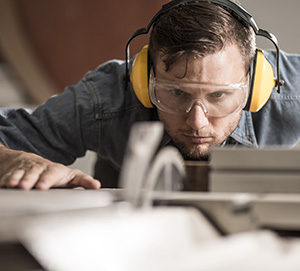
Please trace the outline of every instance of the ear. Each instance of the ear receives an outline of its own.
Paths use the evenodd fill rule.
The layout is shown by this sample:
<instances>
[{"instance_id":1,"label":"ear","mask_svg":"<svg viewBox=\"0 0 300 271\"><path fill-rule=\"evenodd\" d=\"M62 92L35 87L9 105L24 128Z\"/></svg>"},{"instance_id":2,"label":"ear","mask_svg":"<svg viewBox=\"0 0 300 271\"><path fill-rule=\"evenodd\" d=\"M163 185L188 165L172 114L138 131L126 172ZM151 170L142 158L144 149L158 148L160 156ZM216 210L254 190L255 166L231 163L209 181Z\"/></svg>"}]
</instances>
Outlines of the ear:
<instances>
[{"instance_id":1,"label":"ear","mask_svg":"<svg viewBox=\"0 0 300 271\"><path fill-rule=\"evenodd\" d=\"M143 48L138 54L134 61L132 68L132 71L130 75L130 80L132 84L135 93L140 102L146 107L149 108L153 107L149 97L148 84L149 82L148 78L149 74L148 51L148 45L147 45L143 47Z\"/></svg>"},{"instance_id":2,"label":"ear","mask_svg":"<svg viewBox=\"0 0 300 271\"><path fill-rule=\"evenodd\" d=\"M274 76L273 68L264 56L263 51L257 48L255 57L252 66L253 64L252 70L250 76L251 79L249 95L247 105L245 109L251 112L256 112L260 110L265 104L268 100L271 94L273 89L276 85L276 80Z\"/></svg>"}]
</instances>

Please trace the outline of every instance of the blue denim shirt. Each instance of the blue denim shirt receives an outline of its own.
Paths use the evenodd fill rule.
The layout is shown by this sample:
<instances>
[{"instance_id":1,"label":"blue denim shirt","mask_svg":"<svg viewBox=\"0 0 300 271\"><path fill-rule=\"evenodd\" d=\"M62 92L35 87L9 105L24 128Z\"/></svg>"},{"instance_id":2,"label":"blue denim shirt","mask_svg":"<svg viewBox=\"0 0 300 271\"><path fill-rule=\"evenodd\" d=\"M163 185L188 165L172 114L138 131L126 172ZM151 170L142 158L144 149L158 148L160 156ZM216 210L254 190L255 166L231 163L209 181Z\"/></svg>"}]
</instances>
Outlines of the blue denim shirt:
<instances>
[{"instance_id":1,"label":"blue denim shirt","mask_svg":"<svg viewBox=\"0 0 300 271\"><path fill-rule=\"evenodd\" d=\"M78 84L66 88L63 93L52 97L46 102L33 110L1 108L0 113L0 139L3 144L11 148L33 152L48 159L65 164L70 164L78 157L84 156L87 149L97 152L102 158L112 161L114 165L120 168L124 154L130 130L132 124L138 121L149 121L158 119L154 109L146 109L137 99L131 86L125 91L124 78L125 65L123 61L112 60L101 65L94 71L88 72ZM257 113L243 112L239 125L224 144L239 144L252 147L275 145L282 145L293 146L298 140L300 136L300 118L298 114L300 107L300 56L287 54L282 52L280 61L282 78L285 82L280 94L274 89L270 99L264 107ZM275 53L270 51L264 53L275 69ZM171 141L166 134L162 144L167 144Z\"/></svg>"}]
</instances>

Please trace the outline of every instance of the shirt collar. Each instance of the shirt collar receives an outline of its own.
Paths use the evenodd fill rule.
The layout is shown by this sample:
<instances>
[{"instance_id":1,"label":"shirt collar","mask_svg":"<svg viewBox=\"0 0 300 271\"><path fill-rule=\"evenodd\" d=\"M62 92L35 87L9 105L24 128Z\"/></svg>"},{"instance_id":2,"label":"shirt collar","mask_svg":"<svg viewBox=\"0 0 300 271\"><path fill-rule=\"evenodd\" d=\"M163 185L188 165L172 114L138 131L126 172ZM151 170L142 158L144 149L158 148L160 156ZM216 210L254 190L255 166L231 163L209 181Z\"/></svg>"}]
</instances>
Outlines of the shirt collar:
<instances>
[{"instance_id":1,"label":"shirt collar","mask_svg":"<svg viewBox=\"0 0 300 271\"><path fill-rule=\"evenodd\" d=\"M237 127L230 136L232 138L239 143L243 145L254 147L258 147L257 141L255 135L251 113L248 111L242 111L242 115L239 123Z\"/></svg>"}]
</instances>

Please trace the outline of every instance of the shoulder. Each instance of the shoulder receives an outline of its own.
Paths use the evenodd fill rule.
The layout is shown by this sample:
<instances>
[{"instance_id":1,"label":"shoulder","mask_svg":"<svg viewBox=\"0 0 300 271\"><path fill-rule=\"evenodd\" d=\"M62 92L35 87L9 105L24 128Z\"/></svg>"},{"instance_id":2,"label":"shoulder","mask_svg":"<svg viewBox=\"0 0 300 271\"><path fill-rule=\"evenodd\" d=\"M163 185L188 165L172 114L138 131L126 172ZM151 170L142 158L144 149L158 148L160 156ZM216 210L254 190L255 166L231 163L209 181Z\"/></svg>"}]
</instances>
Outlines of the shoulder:
<instances>
[{"instance_id":1,"label":"shoulder","mask_svg":"<svg viewBox=\"0 0 300 271\"><path fill-rule=\"evenodd\" d=\"M81 86L83 84L85 90L89 93L88 95L92 101L95 115L97 119L115 119L129 117L132 121L137 120L151 120L153 115L153 109L145 108L138 99L129 81L126 88L125 73L125 61L121 60L110 60L100 65L94 70L87 73L80 82Z\"/></svg>"},{"instance_id":2,"label":"shoulder","mask_svg":"<svg viewBox=\"0 0 300 271\"><path fill-rule=\"evenodd\" d=\"M143 107L141 103L138 100L132 88L130 83L126 88L125 75L125 61L119 60L112 60L100 65L93 71L88 72L83 78L82 82L83 82L91 93L91 96L94 97L96 105L101 113L103 115L109 115L115 113L127 111L135 109L142 109Z\"/></svg>"},{"instance_id":3,"label":"shoulder","mask_svg":"<svg viewBox=\"0 0 300 271\"><path fill-rule=\"evenodd\" d=\"M269 100L263 108L258 113L252 113L254 127L256 131L257 141L260 146L269 145L284 145L293 146L299 140L300 130L300 119L298 115L300 108L300 55L296 54L291 54L281 51L280 56L280 72L281 78L285 83L280 89L280 93L277 93L277 88L274 88ZM266 59L270 62L274 69L275 75L276 77L276 54L273 50L264 52Z\"/></svg>"},{"instance_id":4,"label":"shoulder","mask_svg":"<svg viewBox=\"0 0 300 271\"><path fill-rule=\"evenodd\" d=\"M124 84L125 65L124 61L118 60L110 60L98 66L95 70L87 72L83 78L82 81L91 83L96 87L101 89L104 88L111 88L113 87L117 89L121 89L124 88Z\"/></svg>"},{"instance_id":5,"label":"shoulder","mask_svg":"<svg viewBox=\"0 0 300 271\"><path fill-rule=\"evenodd\" d=\"M281 89L285 90L292 91L298 90L298 93L300 90L298 89L300 85L300 55L298 54L293 54L285 52L281 50L280 53L280 61L279 63L281 79L285 80L285 86ZM272 50L268 50L263 52L267 60L270 62L274 69L275 72L276 70L276 52Z\"/></svg>"}]
</instances>

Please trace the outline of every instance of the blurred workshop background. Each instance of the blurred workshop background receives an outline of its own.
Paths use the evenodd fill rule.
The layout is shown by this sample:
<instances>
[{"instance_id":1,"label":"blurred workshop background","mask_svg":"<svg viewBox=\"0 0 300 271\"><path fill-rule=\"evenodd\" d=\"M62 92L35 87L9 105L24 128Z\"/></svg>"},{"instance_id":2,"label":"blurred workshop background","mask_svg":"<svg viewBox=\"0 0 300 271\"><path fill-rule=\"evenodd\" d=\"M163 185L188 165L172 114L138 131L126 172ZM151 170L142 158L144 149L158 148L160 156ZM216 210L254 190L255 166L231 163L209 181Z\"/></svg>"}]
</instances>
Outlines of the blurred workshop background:
<instances>
[{"instance_id":1,"label":"blurred workshop background","mask_svg":"<svg viewBox=\"0 0 300 271\"><path fill-rule=\"evenodd\" d=\"M78 82L87 71L95 68L103 62L113 58L124 59L125 44L129 36L137 29L146 25L154 14L165 1L161 0L71 0L0 0L0 107L33 107L43 102L52 95L63 91L64 87ZM300 53L299 16L300 0L239 0L242 4L254 17L259 27L268 30L276 35L282 50L292 53ZM92 175L95 155L88 152L85 158L78 159L74 166ZM131 55L137 53L143 44L147 43L147 37L141 37L134 41L131 48ZM271 43L258 39L258 46L265 48L273 48Z\"/></svg>"}]
</instances>

